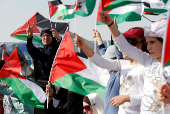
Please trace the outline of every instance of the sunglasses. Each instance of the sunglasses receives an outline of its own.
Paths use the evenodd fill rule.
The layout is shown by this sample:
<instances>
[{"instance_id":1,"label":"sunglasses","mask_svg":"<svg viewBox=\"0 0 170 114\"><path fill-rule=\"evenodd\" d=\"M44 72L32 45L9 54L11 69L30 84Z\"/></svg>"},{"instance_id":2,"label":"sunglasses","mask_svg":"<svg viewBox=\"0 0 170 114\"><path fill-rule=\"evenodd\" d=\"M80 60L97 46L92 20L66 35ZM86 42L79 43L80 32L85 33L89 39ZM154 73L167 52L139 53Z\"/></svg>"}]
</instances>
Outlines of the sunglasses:
<instances>
[{"instance_id":1,"label":"sunglasses","mask_svg":"<svg viewBox=\"0 0 170 114\"><path fill-rule=\"evenodd\" d=\"M89 111L91 106L94 106L96 104L92 105L87 105L82 108L85 109L87 111Z\"/></svg>"},{"instance_id":2,"label":"sunglasses","mask_svg":"<svg viewBox=\"0 0 170 114\"><path fill-rule=\"evenodd\" d=\"M87 105L82 108L88 111L90 110L91 105Z\"/></svg>"}]
</instances>

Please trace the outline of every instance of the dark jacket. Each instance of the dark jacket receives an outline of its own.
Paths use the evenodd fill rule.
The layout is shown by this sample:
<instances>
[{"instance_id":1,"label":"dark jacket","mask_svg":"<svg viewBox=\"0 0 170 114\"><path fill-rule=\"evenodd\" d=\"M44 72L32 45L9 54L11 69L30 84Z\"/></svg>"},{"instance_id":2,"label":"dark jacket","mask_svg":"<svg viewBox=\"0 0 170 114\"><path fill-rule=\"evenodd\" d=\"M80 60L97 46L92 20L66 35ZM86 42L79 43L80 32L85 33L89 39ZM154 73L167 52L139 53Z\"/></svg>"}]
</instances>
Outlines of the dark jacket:
<instances>
[{"instance_id":1,"label":"dark jacket","mask_svg":"<svg viewBox=\"0 0 170 114\"><path fill-rule=\"evenodd\" d=\"M31 57L32 57L34 65L35 75L35 80L42 79L47 79L48 81L50 73L53 61L55 57L56 53L57 50L60 43L61 42L59 42L54 38L52 38L52 43L50 45L46 46L43 47L45 48L36 48L34 45L33 47L32 38L27 38L27 50Z\"/></svg>"},{"instance_id":2,"label":"dark jacket","mask_svg":"<svg viewBox=\"0 0 170 114\"><path fill-rule=\"evenodd\" d=\"M34 65L35 77L35 79L36 83L40 85L43 89L45 92L46 86L48 83L49 78L51 69L53 63L54 57L55 59L56 52L60 44L55 38L52 38L52 43L49 45L42 48L36 48L34 45L33 47L32 38L27 38L27 50L31 57L32 57ZM60 88L59 92L56 92L55 87L56 86L52 86L54 91L54 98L60 101L58 106L61 107L65 105L67 101L67 98L68 90L64 89L65 88Z\"/></svg>"}]
</instances>

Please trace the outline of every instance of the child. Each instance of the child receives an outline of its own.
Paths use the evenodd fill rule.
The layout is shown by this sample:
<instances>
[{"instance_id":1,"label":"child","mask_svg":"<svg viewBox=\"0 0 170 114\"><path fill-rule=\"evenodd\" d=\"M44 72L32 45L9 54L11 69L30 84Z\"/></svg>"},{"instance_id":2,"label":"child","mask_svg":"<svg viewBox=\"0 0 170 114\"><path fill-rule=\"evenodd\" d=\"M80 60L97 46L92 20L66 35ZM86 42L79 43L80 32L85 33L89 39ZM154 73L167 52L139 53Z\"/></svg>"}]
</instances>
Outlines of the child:
<instances>
[{"instance_id":1,"label":"child","mask_svg":"<svg viewBox=\"0 0 170 114\"><path fill-rule=\"evenodd\" d=\"M140 112L140 101L134 105L132 105L129 103L124 103L125 102L130 102L130 101L129 95L139 95L143 94L143 84L142 77L139 76L140 73L144 67L137 62L130 58L124 54L123 57L126 59L130 59L128 60L116 60L106 59L101 57L97 54L92 51L84 41L84 40L77 36L77 38L75 38L75 43L77 47L78 45L91 60L93 62L100 67L116 71L121 71L120 84L121 87L120 88L119 94L121 94L115 99L122 100L123 98L123 101L119 102L118 100L119 104L115 106L117 106L121 105L119 108L119 114L136 114ZM139 49L142 49L142 43L138 40L135 38L128 38L129 43L131 43L131 44ZM131 99L134 100L136 99ZM122 104L123 102L124 104Z\"/></svg>"},{"instance_id":2,"label":"child","mask_svg":"<svg viewBox=\"0 0 170 114\"><path fill-rule=\"evenodd\" d=\"M151 25L149 28L145 28L144 31L145 36L147 43L147 48L150 54L146 53L143 52L132 46L128 44L124 37L118 30L112 19L109 15L105 13L101 13L100 16L101 21L106 24L108 25L115 43L116 43L120 51L124 53L131 58L137 61L141 64L145 66L145 72L143 72L144 84L144 96L142 97L141 106L141 114L161 114L162 112L161 108L161 104L159 100L157 99L156 92L158 88L161 84L161 62L162 48L162 44L166 27L166 21L164 20L153 23ZM163 72L164 78L166 81L170 81L170 67L165 67ZM168 107L166 108L165 109L165 113L168 114L169 107Z\"/></svg>"},{"instance_id":3,"label":"child","mask_svg":"<svg viewBox=\"0 0 170 114\"><path fill-rule=\"evenodd\" d=\"M115 76L114 72L110 72L110 77L105 90L104 99L105 114L112 114L110 113L114 112L114 114L118 114L118 106L122 104L126 101L124 95L121 99L121 101L117 99L120 99L121 95L119 96L120 80L120 74L118 71ZM142 50L147 52L146 46L145 42L146 43L144 36L144 32L143 28L135 27L136 28L132 28L122 34L126 37L126 38L130 44L135 45L139 42L141 42L143 46L142 45ZM119 50L115 50L118 49L113 45L108 47L107 52L104 45L99 32L98 31L94 31L93 37L97 40L100 54L103 55L105 52L106 50L106 54L102 57L107 58L113 58L109 55L114 55L114 57L116 52L116 56L118 51ZM139 102L138 106L139 104L140 106L140 101L136 101L134 102ZM105 57L105 55L109 56L107 57ZM115 57L123 59L120 57ZM139 96L138 94L137 98ZM129 96L126 97L129 98ZM119 53L121 53L120 51ZM135 105L137 105L136 103ZM115 97L116 96L118 97ZM132 103L131 104L132 106Z\"/></svg>"}]
</instances>

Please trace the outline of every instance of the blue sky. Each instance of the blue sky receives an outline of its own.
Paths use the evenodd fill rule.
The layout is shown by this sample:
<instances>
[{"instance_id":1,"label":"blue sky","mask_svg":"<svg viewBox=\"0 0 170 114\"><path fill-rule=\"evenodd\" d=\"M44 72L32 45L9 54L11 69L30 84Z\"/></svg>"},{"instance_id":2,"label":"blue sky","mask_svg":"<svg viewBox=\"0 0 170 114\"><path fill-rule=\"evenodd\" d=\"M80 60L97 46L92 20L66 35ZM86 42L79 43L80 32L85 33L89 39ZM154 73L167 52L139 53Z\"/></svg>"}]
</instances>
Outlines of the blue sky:
<instances>
[{"instance_id":1,"label":"blue sky","mask_svg":"<svg viewBox=\"0 0 170 114\"><path fill-rule=\"evenodd\" d=\"M1 35L0 38L0 42L1 42L6 38L13 32L22 25L33 15L38 11L38 12L44 16L44 17L49 18L49 12L47 0L0 0L0 9L1 7L0 14L0 31ZM76 30L74 30L74 19L68 20L63 21L66 22L70 22L70 30L71 32L75 32L81 36L89 40L93 40L92 35L93 35L93 31L92 31L95 27L96 9L95 9L92 15L91 15L87 17L79 17L79 15L76 19ZM147 26L151 24L151 22L150 22L144 18L143 17L141 21L133 22L127 22L120 24L119 25L119 30L122 32L124 32L132 27L142 27ZM103 38L104 41L106 36L109 38L107 39L110 39L110 33L107 26L105 26L105 29L104 28L103 26L97 26L97 29L101 34ZM150 16L146 15L146 17L147 17L153 21L156 21L164 17L165 16L159 15L161 16ZM65 4L74 4L75 2L75 0L60 0ZM9 37L6 41L7 42L20 42L22 41L18 40ZM170 5L170 2L168 2L167 6ZM54 19L52 19L52 21L57 21ZM105 34L104 30L105 30L106 30L106 35Z\"/></svg>"}]
</instances>

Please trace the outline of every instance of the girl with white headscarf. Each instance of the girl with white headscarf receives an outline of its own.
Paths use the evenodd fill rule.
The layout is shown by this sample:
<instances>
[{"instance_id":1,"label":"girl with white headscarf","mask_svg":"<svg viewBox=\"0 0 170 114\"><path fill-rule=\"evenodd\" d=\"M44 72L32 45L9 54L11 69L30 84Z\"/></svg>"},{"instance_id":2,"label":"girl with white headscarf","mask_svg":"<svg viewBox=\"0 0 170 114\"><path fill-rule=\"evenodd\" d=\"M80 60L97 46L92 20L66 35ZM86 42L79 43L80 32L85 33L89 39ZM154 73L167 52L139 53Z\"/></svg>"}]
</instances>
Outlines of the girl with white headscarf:
<instances>
[{"instance_id":1,"label":"girl with white headscarf","mask_svg":"<svg viewBox=\"0 0 170 114\"><path fill-rule=\"evenodd\" d=\"M92 94L88 94L88 95L84 97L83 102L83 112L86 114L104 114L104 101L99 95L95 93L90 93Z\"/></svg>"}]
</instances>

